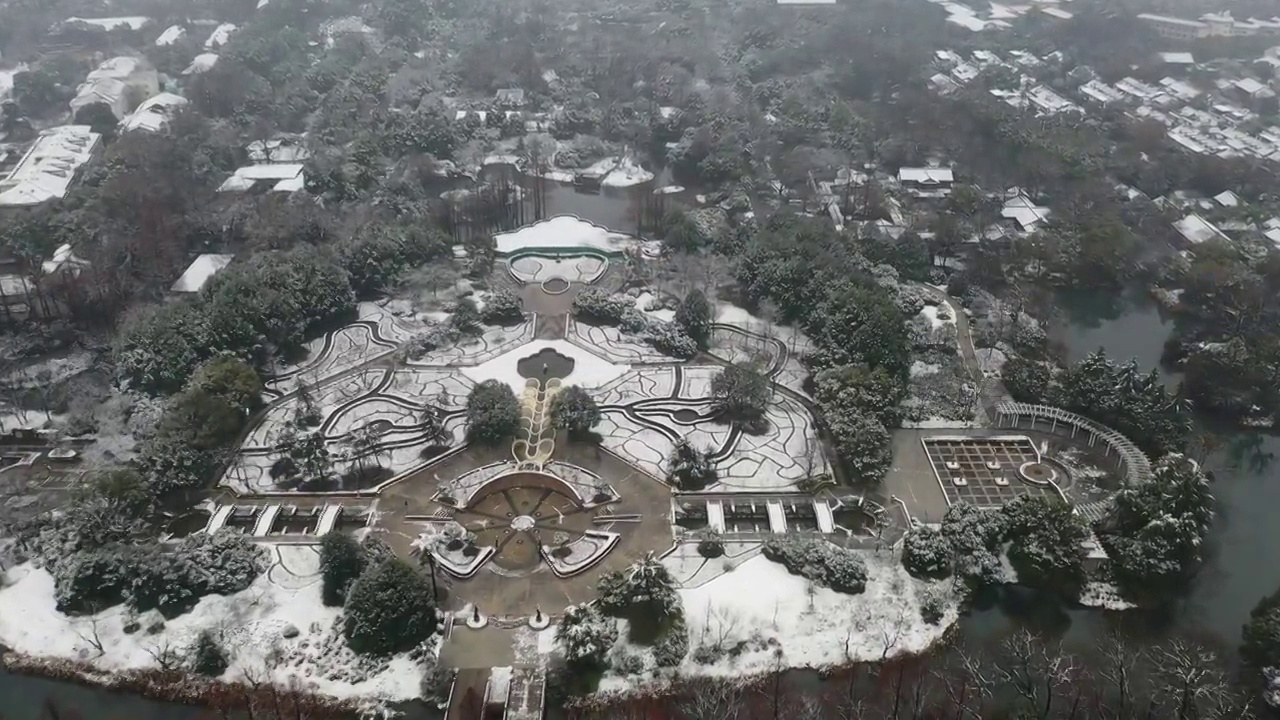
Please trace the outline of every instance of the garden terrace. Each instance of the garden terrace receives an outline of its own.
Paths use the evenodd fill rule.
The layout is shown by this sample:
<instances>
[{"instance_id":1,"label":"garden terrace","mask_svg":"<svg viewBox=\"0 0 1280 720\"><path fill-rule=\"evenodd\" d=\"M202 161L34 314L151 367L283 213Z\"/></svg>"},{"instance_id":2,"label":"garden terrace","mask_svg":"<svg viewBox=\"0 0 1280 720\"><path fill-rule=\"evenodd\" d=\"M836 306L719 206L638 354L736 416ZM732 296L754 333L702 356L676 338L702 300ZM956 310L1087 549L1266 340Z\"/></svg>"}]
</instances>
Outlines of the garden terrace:
<instances>
[{"instance_id":1,"label":"garden terrace","mask_svg":"<svg viewBox=\"0 0 1280 720\"><path fill-rule=\"evenodd\" d=\"M1030 494L1066 498L1057 485L1051 482L1027 482L1020 473L1020 469L1029 464L1039 465L1042 461L1041 455L1031 438L1024 436L967 437L959 436L932 436L922 440L935 476L950 504L965 502L983 508L999 508L1019 495Z\"/></svg>"}]
</instances>

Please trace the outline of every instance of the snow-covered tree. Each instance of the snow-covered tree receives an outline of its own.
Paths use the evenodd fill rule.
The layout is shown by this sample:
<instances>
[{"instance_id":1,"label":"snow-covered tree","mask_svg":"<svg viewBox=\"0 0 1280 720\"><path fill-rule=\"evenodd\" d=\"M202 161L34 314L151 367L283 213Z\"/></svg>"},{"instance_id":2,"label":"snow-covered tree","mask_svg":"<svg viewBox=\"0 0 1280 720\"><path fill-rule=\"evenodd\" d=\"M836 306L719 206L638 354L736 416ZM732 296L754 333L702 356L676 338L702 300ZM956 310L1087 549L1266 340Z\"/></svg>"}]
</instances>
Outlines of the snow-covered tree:
<instances>
[{"instance_id":1,"label":"snow-covered tree","mask_svg":"<svg viewBox=\"0 0 1280 720\"><path fill-rule=\"evenodd\" d=\"M1207 479L1196 462L1180 454L1170 454L1161 459L1154 468L1154 477L1146 483L1126 487L1117 493L1110 512L1103 524L1103 540L1110 556L1117 579L1126 590L1138 593L1159 593L1177 587L1203 559L1204 543L1213 515L1214 500Z\"/></svg>"},{"instance_id":2,"label":"snow-covered tree","mask_svg":"<svg viewBox=\"0 0 1280 720\"><path fill-rule=\"evenodd\" d=\"M823 414L833 439L837 456L843 464L853 482L870 483L880 483L891 464L892 458L889 433L882 422L869 413L841 411Z\"/></svg>"},{"instance_id":3,"label":"snow-covered tree","mask_svg":"<svg viewBox=\"0 0 1280 720\"><path fill-rule=\"evenodd\" d=\"M943 578L951 573L952 554L950 545L939 529L929 526L921 526L912 529L904 538L902 561L904 566L913 576L929 578Z\"/></svg>"},{"instance_id":4,"label":"snow-covered tree","mask_svg":"<svg viewBox=\"0 0 1280 720\"><path fill-rule=\"evenodd\" d=\"M295 464L301 477L305 482L314 483L319 483L328 479L332 472L332 465L329 451L324 437L319 432L310 432L298 435L296 443L288 449L289 456Z\"/></svg>"},{"instance_id":5,"label":"snow-covered tree","mask_svg":"<svg viewBox=\"0 0 1280 720\"><path fill-rule=\"evenodd\" d=\"M1002 583L1005 575L997 552L1004 534L1003 518L999 512L983 510L968 503L955 503L943 518L942 534L950 546L952 554L952 571L958 581L963 581L976 588L988 587Z\"/></svg>"},{"instance_id":6,"label":"snow-covered tree","mask_svg":"<svg viewBox=\"0 0 1280 720\"><path fill-rule=\"evenodd\" d=\"M843 418L859 413L870 413L887 425L898 422L896 410L905 393L905 385L881 368L871 369L864 365L844 365L823 370L815 375L816 398L825 417Z\"/></svg>"},{"instance_id":7,"label":"snow-covered tree","mask_svg":"<svg viewBox=\"0 0 1280 720\"><path fill-rule=\"evenodd\" d=\"M668 618L680 612L680 597L676 592L676 584L665 566L651 555L635 562L628 569L610 571L601 575L596 587L600 608L606 612L656 619Z\"/></svg>"},{"instance_id":8,"label":"snow-covered tree","mask_svg":"<svg viewBox=\"0 0 1280 720\"><path fill-rule=\"evenodd\" d=\"M1058 593L1065 597L1076 598L1085 580L1084 562L1086 553L1083 543L1089 538L1089 530L1083 519L1064 501L1037 496L1021 495L1000 509L1005 521L1004 541L1009 543L1008 555L1010 562L1018 574L1019 581L1028 585Z\"/></svg>"},{"instance_id":9,"label":"snow-covered tree","mask_svg":"<svg viewBox=\"0 0 1280 720\"><path fill-rule=\"evenodd\" d=\"M467 400L466 412L468 437L471 441L488 444L495 444L510 439L515 432L519 422L519 404L513 392L507 384L496 380L487 380L475 386Z\"/></svg>"},{"instance_id":10,"label":"snow-covered tree","mask_svg":"<svg viewBox=\"0 0 1280 720\"><path fill-rule=\"evenodd\" d=\"M1251 612L1249 622L1243 627L1243 640L1240 650L1241 657L1255 670L1261 672L1270 669L1273 675L1280 670L1280 590L1261 599Z\"/></svg>"},{"instance_id":11,"label":"snow-covered tree","mask_svg":"<svg viewBox=\"0 0 1280 720\"><path fill-rule=\"evenodd\" d=\"M596 668L603 667L606 655L618 639L617 621L601 613L595 606L584 605L566 607L563 616L556 629L556 641L561 647L567 663L574 668L592 667Z\"/></svg>"},{"instance_id":12,"label":"snow-covered tree","mask_svg":"<svg viewBox=\"0 0 1280 720\"><path fill-rule=\"evenodd\" d=\"M190 666L192 671L201 675L216 677L222 675L227 669L229 662L225 651L212 631L206 629L199 633L190 652Z\"/></svg>"},{"instance_id":13,"label":"snow-covered tree","mask_svg":"<svg viewBox=\"0 0 1280 720\"><path fill-rule=\"evenodd\" d=\"M675 312L674 322L682 328L687 335L695 341L700 349L706 349L709 345L711 334L711 325L713 321L713 310L705 295L701 290L693 289L685 296Z\"/></svg>"},{"instance_id":14,"label":"snow-covered tree","mask_svg":"<svg viewBox=\"0 0 1280 720\"><path fill-rule=\"evenodd\" d=\"M591 430L600 420L601 414L595 401L585 389L576 385L572 385L558 392L552 401L551 412L552 423L554 427L567 430L572 438L581 439L589 436Z\"/></svg>"},{"instance_id":15,"label":"snow-covered tree","mask_svg":"<svg viewBox=\"0 0 1280 720\"><path fill-rule=\"evenodd\" d=\"M767 539L762 550L765 557L786 567L790 573L805 577L838 592L850 594L859 594L864 592L868 575L866 565L862 558L850 550L836 546L825 540L792 536L775 537Z\"/></svg>"},{"instance_id":16,"label":"snow-covered tree","mask_svg":"<svg viewBox=\"0 0 1280 720\"><path fill-rule=\"evenodd\" d=\"M739 365L730 365L722 369L711 381L712 411L725 420L753 427L763 422L772 394L772 389L768 379L759 373Z\"/></svg>"},{"instance_id":17,"label":"snow-covered tree","mask_svg":"<svg viewBox=\"0 0 1280 720\"><path fill-rule=\"evenodd\" d=\"M499 289L487 296L481 318L485 323L493 325L506 325L518 323L524 319L523 308L520 298L513 292L507 289Z\"/></svg>"},{"instance_id":18,"label":"snow-covered tree","mask_svg":"<svg viewBox=\"0 0 1280 720\"><path fill-rule=\"evenodd\" d=\"M388 561L371 565L352 585L345 602L343 628L349 647L357 653L382 655L409 650L431 635L436 625L436 612L429 580L415 568L396 558Z\"/></svg>"},{"instance_id":19,"label":"snow-covered tree","mask_svg":"<svg viewBox=\"0 0 1280 720\"><path fill-rule=\"evenodd\" d=\"M674 483L680 490L689 491L700 490L716 479L716 471L706 452L696 448L685 438L679 438L674 445L668 467L668 480Z\"/></svg>"},{"instance_id":20,"label":"snow-covered tree","mask_svg":"<svg viewBox=\"0 0 1280 720\"><path fill-rule=\"evenodd\" d=\"M331 532L322 536L319 549L322 584L322 601L327 606L341 606L351 585L359 576L365 567L364 551L351 535L340 532Z\"/></svg>"}]
</instances>

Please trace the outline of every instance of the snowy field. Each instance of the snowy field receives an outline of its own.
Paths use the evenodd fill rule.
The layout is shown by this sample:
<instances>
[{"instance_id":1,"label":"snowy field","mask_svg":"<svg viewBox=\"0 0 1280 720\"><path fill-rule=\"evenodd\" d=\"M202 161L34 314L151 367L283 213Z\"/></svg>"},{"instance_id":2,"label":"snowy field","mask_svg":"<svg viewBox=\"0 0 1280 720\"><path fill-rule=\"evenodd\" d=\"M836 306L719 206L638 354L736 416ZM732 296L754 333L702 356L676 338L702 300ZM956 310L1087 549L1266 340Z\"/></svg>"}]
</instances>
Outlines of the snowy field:
<instances>
[{"instance_id":1,"label":"snowy field","mask_svg":"<svg viewBox=\"0 0 1280 720\"><path fill-rule=\"evenodd\" d=\"M774 338L787 349L787 359L772 379L779 384L808 397L803 385L810 373L801 360L817 348L812 341L797 328L791 326L769 323L741 308L730 304L720 303L716 309L716 322L734 326L756 334ZM721 329L717 329L712 333L711 352L721 359L737 363L746 362L760 357L762 353L773 353L772 343L765 339Z\"/></svg>"},{"instance_id":2,"label":"snowy field","mask_svg":"<svg viewBox=\"0 0 1280 720\"><path fill-rule=\"evenodd\" d=\"M479 365L518 348L532 340L534 335L534 322L526 321L519 324L510 326L487 326L481 335L462 338L459 342L429 352L418 357L409 359L408 364L412 366L447 366L451 367Z\"/></svg>"},{"instance_id":3,"label":"snowy field","mask_svg":"<svg viewBox=\"0 0 1280 720\"><path fill-rule=\"evenodd\" d=\"M790 491L803 478L829 472L808 411L797 401L778 393L766 412L770 427L760 435L736 434L725 424L685 419L680 411L693 411L702 416L710 413L710 380L722 369L718 366L639 367L591 394L605 412L596 430L603 436L602 445L658 478L666 476L666 465L676 438L684 437L699 449L710 450L720 478L706 489L721 492Z\"/></svg>"},{"instance_id":4,"label":"snowy field","mask_svg":"<svg viewBox=\"0 0 1280 720\"><path fill-rule=\"evenodd\" d=\"M519 250L531 248L590 248L605 252L621 252L638 245L640 241L625 234L613 232L608 229L572 215L560 215L505 233L495 234L496 252L501 255L511 254Z\"/></svg>"},{"instance_id":5,"label":"snowy field","mask_svg":"<svg viewBox=\"0 0 1280 720\"><path fill-rule=\"evenodd\" d=\"M709 582L679 591L689 633L690 653L677 671L683 676L742 676L772 672L781 666L819 668L854 662L875 661L896 655L922 652L939 640L958 617L958 606L946 582L930 584L910 578L894 555L865 552L869 575L866 591L858 596L838 593L791 574L783 566L760 556L724 563L731 568ZM634 654L643 658L647 672L642 676L606 675L601 685L601 692L626 692L667 681L665 675L654 677L651 650L627 644L624 629L610 656ZM921 618L921 606L927 594L943 593L945 610L939 624L930 625ZM702 645L721 649L714 663L697 663L693 658ZM727 650L738 645L743 650L735 659L728 656Z\"/></svg>"},{"instance_id":6,"label":"snowy field","mask_svg":"<svg viewBox=\"0 0 1280 720\"><path fill-rule=\"evenodd\" d=\"M573 370L562 381L565 386L578 385L588 388L601 386L611 382L628 371L628 366L615 364L564 340L535 340L519 346L480 365L463 368L462 372L476 383L492 379L508 384L518 396L522 394L529 380L518 373L518 362L548 349L574 360Z\"/></svg>"},{"instance_id":7,"label":"snowy field","mask_svg":"<svg viewBox=\"0 0 1280 720\"><path fill-rule=\"evenodd\" d=\"M145 627L131 634L123 631L126 608L118 606L91 616L70 617L56 611L53 576L29 563L8 570L5 587L0 588L0 642L16 651L37 656L89 662L104 670L160 668L157 658L167 652L185 654L201 630L220 632L231 664L222 679L260 681L268 677L283 686L296 677L305 689L339 698L394 702L418 698L423 667L402 654L386 662L359 660L347 649L335 627L342 609L325 607L321 602L318 552L312 545L281 545L270 547L272 565L248 589L230 596L206 596L188 613L165 622L161 631L151 635ZM296 637L285 639L286 629L299 631ZM94 647L95 632L103 651Z\"/></svg>"}]
</instances>

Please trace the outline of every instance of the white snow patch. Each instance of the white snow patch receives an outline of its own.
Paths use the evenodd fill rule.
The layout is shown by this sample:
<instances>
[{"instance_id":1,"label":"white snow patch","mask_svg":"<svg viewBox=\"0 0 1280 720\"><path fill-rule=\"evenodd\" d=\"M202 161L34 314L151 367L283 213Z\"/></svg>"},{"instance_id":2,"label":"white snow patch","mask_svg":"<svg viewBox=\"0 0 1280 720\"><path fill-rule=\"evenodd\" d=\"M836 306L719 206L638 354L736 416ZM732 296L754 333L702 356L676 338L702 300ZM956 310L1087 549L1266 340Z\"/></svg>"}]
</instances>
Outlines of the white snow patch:
<instances>
[{"instance_id":1,"label":"white snow patch","mask_svg":"<svg viewBox=\"0 0 1280 720\"><path fill-rule=\"evenodd\" d=\"M928 319L931 324L932 329L938 329L948 324L955 324L955 319L948 309L940 311L940 307L936 305L927 305L920 311L919 315Z\"/></svg>"},{"instance_id":2,"label":"white snow patch","mask_svg":"<svg viewBox=\"0 0 1280 720\"><path fill-rule=\"evenodd\" d=\"M518 362L545 349L551 349L574 360L574 368L562 382L566 385L576 384L585 387L599 387L621 376L630 370L630 366L611 363L565 340L534 340L477 366L462 368L462 373L478 383L486 380L495 379L508 384L518 396L523 392L528 380L519 374L517 367Z\"/></svg>"},{"instance_id":3,"label":"white snow patch","mask_svg":"<svg viewBox=\"0 0 1280 720\"><path fill-rule=\"evenodd\" d=\"M120 605L91 616L71 617L56 611L53 576L29 563L8 570L8 584L0 590L0 642L28 655L86 661L103 670L144 669L158 666L150 653L166 646L180 653L187 650L202 630L221 632L231 663L223 678L231 680L243 677L246 672L259 676L269 667L272 679L284 686L295 676L305 689L339 698L395 702L418 698L423 667L401 654L375 674L357 683L327 678L319 666L320 641L341 614L341 608L324 607L320 598L319 554L313 545L281 545L270 548L275 562L244 591L228 596L206 596L188 613L166 621L163 631L153 635L141 630L128 635L122 630L127 609ZM282 633L290 624L301 632L295 639L284 639ZM91 642L95 626L104 651L100 655ZM269 656L283 651L286 661L268 663Z\"/></svg>"},{"instance_id":4,"label":"white snow patch","mask_svg":"<svg viewBox=\"0 0 1280 720\"><path fill-rule=\"evenodd\" d=\"M633 158L627 157L619 160L616 166L602 181L602 185L609 187L629 187L654 180L654 175L643 169Z\"/></svg>"},{"instance_id":5,"label":"white snow patch","mask_svg":"<svg viewBox=\"0 0 1280 720\"><path fill-rule=\"evenodd\" d=\"M680 590L690 638L691 653L679 669L680 675L737 676L771 672L779 667L823 667L920 652L939 640L958 616L958 603L950 595L940 623L932 626L921 619L921 604L931 585L911 578L892 555L865 553L869 574L866 591L858 595L841 594L789 573L784 567L761 556L749 558L730 571L697 588ZM700 646L722 641L726 648L745 641L747 649L734 660L727 656L710 666L692 662L692 651ZM607 675L600 688L605 691L635 689L638 678Z\"/></svg>"},{"instance_id":6,"label":"white snow patch","mask_svg":"<svg viewBox=\"0 0 1280 720\"><path fill-rule=\"evenodd\" d=\"M180 25L172 25L165 30L155 41L155 46L168 46L173 44L179 39L185 35L186 30Z\"/></svg>"},{"instance_id":7,"label":"white snow patch","mask_svg":"<svg viewBox=\"0 0 1280 720\"><path fill-rule=\"evenodd\" d=\"M639 243L636 239L621 233L613 232L571 215L561 215L508 232L495 235L496 251L501 254L509 254L525 248L564 248L583 247L608 252L621 252Z\"/></svg>"},{"instance_id":8,"label":"white snow patch","mask_svg":"<svg viewBox=\"0 0 1280 720\"><path fill-rule=\"evenodd\" d=\"M1100 582L1088 582L1082 590L1078 601L1082 606L1103 608L1108 610L1121 611L1136 608L1138 606L1122 598L1116 586L1112 583Z\"/></svg>"},{"instance_id":9,"label":"white snow patch","mask_svg":"<svg viewBox=\"0 0 1280 720\"><path fill-rule=\"evenodd\" d=\"M667 322L674 322L675 311L668 309L650 309L656 298L652 293L647 291L642 293L635 298L635 308L649 316Z\"/></svg>"},{"instance_id":10,"label":"white snow patch","mask_svg":"<svg viewBox=\"0 0 1280 720\"><path fill-rule=\"evenodd\" d=\"M917 360L912 363L909 372L911 377L918 377L939 374L942 365L934 363L927 363Z\"/></svg>"}]
</instances>

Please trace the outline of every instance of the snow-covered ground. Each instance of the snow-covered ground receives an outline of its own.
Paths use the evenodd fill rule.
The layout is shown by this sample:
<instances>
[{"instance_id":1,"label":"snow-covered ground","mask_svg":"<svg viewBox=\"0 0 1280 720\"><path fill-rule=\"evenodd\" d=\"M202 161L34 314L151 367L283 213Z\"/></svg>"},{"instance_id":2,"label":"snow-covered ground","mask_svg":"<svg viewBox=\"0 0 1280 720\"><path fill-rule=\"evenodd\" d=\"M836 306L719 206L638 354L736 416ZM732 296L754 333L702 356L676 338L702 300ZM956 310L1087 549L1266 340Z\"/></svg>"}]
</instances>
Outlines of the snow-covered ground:
<instances>
[{"instance_id":1,"label":"snow-covered ground","mask_svg":"<svg viewBox=\"0 0 1280 720\"><path fill-rule=\"evenodd\" d=\"M523 392L528 379L519 374L517 366L520 361L548 349L574 360L573 370L562 381L564 385L578 385L589 388L605 385L631 369L626 365L614 364L565 340L534 340L477 366L465 368L461 371L477 383L492 379L507 383L518 396Z\"/></svg>"},{"instance_id":2,"label":"snow-covered ground","mask_svg":"<svg viewBox=\"0 0 1280 720\"><path fill-rule=\"evenodd\" d=\"M617 161L612 171L603 179L602 184L607 187L628 187L652 181L655 175L643 169L632 157L626 157Z\"/></svg>"},{"instance_id":3,"label":"snow-covered ground","mask_svg":"<svg viewBox=\"0 0 1280 720\"><path fill-rule=\"evenodd\" d=\"M103 670L143 669L160 667L155 656L167 651L185 654L203 629L220 633L231 664L222 679L231 680L270 678L283 686L296 677L306 689L338 698L395 702L419 697L423 667L402 654L385 663L360 661L343 645L333 629L342 609L326 607L321 602L318 552L313 545L283 545L271 547L272 565L248 589L230 596L206 596L191 612L165 622L162 630L152 635L145 627L133 633L124 632L125 607L118 606L91 616L70 617L56 611L53 576L29 563L10 569L0 593L0 643L28 655L89 662ZM296 637L285 639L286 629L299 631ZM103 649L100 653L95 646L95 634Z\"/></svg>"},{"instance_id":4,"label":"snow-covered ground","mask_svg":"<svg viewBox=\"0 0 1280 720\"><path fill-rule=\"evenodd\" d=\"M624 332L618 327L582 323L571 317L569 321L566 336L572 343L606 359L619 364L666 363L678 362L676 359L661 352L639 336Z\"/></svg>"},{"instance_id":5,"label":"snow-covered ground","mask_svg":"<svg viewBox=\"0 0 1280 720\"><path fill-rule=\"evenodd\" d=\"M675 311L668 309L651 309L657 298L650 292L644 292L635 297L635 305L636 309L653 318L666 322L673 322L675 317Z\"/></svg>"},{"instance_id":6,"label":"snow-covered ground","mask_svg":"<svg viewBox=\"0 0 1280 720\"><path fill-rule=\"evenodd\" d=\"M713 451L719 478L708 490L723 492L789 491L803 478L829 471L808 412L798 401L779 392L766 412L770 427L758 435L741 434L733 448L727 447L731 429L725 424L702 421L677 421L674 413L688 409L705 416L710 410L710 380L722 369L718 366L683 366L680 371L680 387L676 387L677 371L672 367L640 367L591 393L601 406L632 406L632 413L606 411L596 430L601 434L603 446L657 477L664 477L666 464L672 450L674 437L684 437L700 449ZM638 421L633 414L649 424Z\"/></svg>"},{"instance_id":7,"label":"snow-covered ground","mask_svg":"<svg viewBox=\"0 0 1280 720\"><path fill-rule=\"evenodd\" d=\"M631 247L638 245L639 241L629 236L615 232L572 215L559 215L512 231L495 235L496 253L509 254L526 248L566 248L585 247L607 252L622 252Z\"/></svg>"},{"instance_id":8,"label":"snow-covered ground","mask_svg":"<svg viewBox=\"0 0 1280 720\"><path fill-rule=\"evenodd\" d=\"M738 562L727 560L724 574L697 587L680 590L689 636L690 653L677 671L683 676L742 676L772 672L780 666L820 668L854 662L874 661L901 654L922 652L938 640L958 618L958 604L945 583L925 583L910 577L894 555L864 552L870 576L864 594L846 595L814 584L760 555ZM647 672L642 676L606 675L601 684L601 692L624 692L667 681L666 675L653 676L651 650L627 644L625 631L620 633L621 640L610 655L636 654L644 658ZM944 607L942 618L936 625L927 624L920 615L925 596L942 592ZM709 665L694 661L699 646L719 646L719 658ZM740 645L742 652L731 658L726 651Z\"/></svg>"},{"instance_id":9,"label":"snow-covered ground","mask_svg":"<svg viewBox=\"0 0 1280 720\"><path fill-rule=\"evenodd\" d=\"M1132 609L1138 606L1122 598L1114 584L1094 581L1086 584L1081 593L1079 600L1080 605L1088 607L1094 607L1117 611Z\"/></svg>"}]
</instances>

